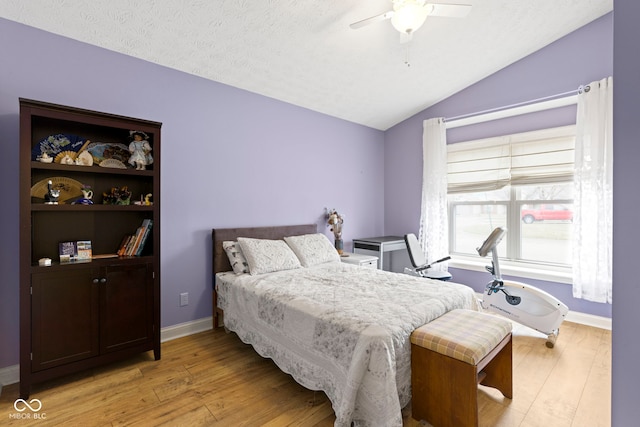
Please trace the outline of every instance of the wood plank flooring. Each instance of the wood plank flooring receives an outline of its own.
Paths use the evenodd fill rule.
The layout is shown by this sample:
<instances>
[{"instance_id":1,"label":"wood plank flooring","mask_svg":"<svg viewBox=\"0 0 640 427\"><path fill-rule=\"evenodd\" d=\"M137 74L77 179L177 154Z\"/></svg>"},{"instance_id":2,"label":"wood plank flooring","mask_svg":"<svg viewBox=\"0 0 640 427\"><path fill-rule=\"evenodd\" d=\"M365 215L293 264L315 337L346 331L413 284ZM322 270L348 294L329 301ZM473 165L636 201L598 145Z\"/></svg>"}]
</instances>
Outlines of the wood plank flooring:
<instances>
[{"instance_id":1,"label":"wood plank flooring","mask_svg":"<svg viewBox=\"0 0 640 427\"><path fill-rule=\"evenodd\" d=\"M307 390L279 370L272 362L257 355L250 346L243 344L235 334L228 334L221 330L205 332L165 343L162 347L162 360L155 362L151 353L116 364L33 386L32 398L40 399L42 406L37 420L29 409L19 414L13 406L18 394L18 384L3 387L0 397L0 425L7 426L243 426L332 426L335 419L330 403L324 393ZM548 349L542 336L528 328L515 325L513 346L514 399L506 399L496 390L480 386L479 391L480 426L527 427L555 427L610 426L611 331L564 322L555 349ZM412 420L409 407L403 411L404 426L423 426L427 424Z\"/></svg>"}]
</instances>

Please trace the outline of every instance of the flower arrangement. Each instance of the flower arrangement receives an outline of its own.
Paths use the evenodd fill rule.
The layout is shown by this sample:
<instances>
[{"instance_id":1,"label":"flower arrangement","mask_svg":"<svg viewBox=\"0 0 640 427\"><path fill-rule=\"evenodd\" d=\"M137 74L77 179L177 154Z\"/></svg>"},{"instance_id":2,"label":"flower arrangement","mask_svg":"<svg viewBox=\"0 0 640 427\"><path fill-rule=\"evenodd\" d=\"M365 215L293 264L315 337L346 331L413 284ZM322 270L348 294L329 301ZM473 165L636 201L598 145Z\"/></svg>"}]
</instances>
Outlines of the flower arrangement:
<instances>
[{"instance_id":1,"label":"flower arrangement","mask_svg":"<svg viewBox=\"0 0 640 427\"><path fill-rule=\"evenodd\" d=\"M327 226L331 227L331 231L333 232L335 240L342 240L342 227L344 220L344 216L340 214L334 209L327 209L326 212Z\"/></svg>"},{"instance_id":2,"label":"flower arrangement","mask_svg":"<svg viewBox=\"0 0 640 427\"><path fill-rule=\"evenodd\" d=\"M103 204L120 205L129 205L130 203L131 192L129 191L127 186L124 186L120 188L115 187L111 188L110 193L103 193Z\"/></svg>"}]
</instances>

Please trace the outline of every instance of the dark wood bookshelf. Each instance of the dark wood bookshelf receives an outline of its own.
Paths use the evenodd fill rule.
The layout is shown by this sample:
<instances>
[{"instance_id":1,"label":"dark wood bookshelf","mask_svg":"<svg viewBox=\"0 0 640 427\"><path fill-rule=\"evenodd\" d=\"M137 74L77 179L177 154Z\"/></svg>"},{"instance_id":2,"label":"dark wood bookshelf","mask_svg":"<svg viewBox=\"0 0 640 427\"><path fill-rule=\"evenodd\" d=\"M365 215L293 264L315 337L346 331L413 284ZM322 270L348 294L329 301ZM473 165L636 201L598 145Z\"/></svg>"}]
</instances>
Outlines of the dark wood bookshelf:
<instances>
[{"instance_id":1,"label":"dark wood bookshelf","mask_svg":"<svg viewBox=\"0 0 640 427\"><path fill-rule=\"evenodd\" d=\"M160 175L161 123L20 98L20 394L23 399L28 399L33 384L126 358L141 352L153 351L156 360L160 359ZM42 140L52 135L71 135L80 137L84 141L129 145L130 131L144 131L152 148L153 162L143 170L100 167L97 160L92 166L41 162L33 158ZM102 258L82 261L59 262L58 246L59 242L91 240L93 255L116 253L124 235L134 233L145 219L152 219L153 226L140 256ZM56 204L45 204L43 199L32 195L32 186L51 178L60 178L90 186L93 192L93 204L74 204L71 198ZM131 193L130 205L103 204L103 194L126 185ZM147 194L152 194L152 205L132 204ZM52 266L39 266L40 258L51 258Z\"/></svg>"}]
</instances>

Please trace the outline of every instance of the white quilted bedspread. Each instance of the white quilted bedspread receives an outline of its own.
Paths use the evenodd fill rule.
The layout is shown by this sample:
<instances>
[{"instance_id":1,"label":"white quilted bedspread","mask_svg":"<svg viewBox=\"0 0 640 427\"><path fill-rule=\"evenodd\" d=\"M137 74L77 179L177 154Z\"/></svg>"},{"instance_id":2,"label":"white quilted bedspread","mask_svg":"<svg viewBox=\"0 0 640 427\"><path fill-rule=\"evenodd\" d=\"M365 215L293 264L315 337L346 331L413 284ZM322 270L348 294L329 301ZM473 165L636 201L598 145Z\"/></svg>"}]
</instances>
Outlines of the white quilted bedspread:
<instances>
[{"instance_id":1,"label":"white quilted bedspread","mask_svg":"<svg viewBox=\"0 0 640 427\"><path fill-rule=\"evenodd\" d=\"M307 388L324 391L332 403L336 416L335 426L349 426L353 420L355 426L402 426L401 410L410 400L410 334L418 327L455 308L477 308L474 291L467 286L339 263L329 263L311 267L253 276L247 274L221 273L217 275L218 306L224 310L224 324L245 342L251 344L261 356L271 358L281 369Z\"/></svg>"}]
</instances>

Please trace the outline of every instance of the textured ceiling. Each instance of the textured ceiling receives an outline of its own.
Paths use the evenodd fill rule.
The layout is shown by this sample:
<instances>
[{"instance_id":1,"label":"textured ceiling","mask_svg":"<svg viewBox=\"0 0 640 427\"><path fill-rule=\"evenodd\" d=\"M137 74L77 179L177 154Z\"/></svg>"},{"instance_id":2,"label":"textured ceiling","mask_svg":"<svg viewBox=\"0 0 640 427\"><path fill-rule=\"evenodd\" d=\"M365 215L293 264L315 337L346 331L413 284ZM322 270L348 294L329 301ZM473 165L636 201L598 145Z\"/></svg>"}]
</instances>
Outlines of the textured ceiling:
<instances>
[{"instance_id":1,"label":"textured ceiling","mask_svg":"<svg viewBox=\"0 0 640 427\"><path fill-rule=\"evenodd\" d=\"M374 128L384 130L550 43L612 10L614 0L433 0L442 3L464 3L474 5L466 18L430 17L414 35L408 51L410 67L406 65L407 44L400 44L400 35L387 20L356 30L349 29L349 24L392 9L389 0L85 0L0 0L0 17L132 56Z\"/></svg>"}]
</instances>

